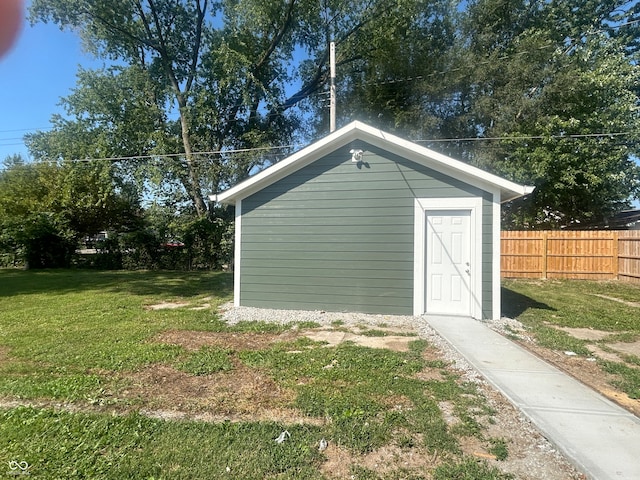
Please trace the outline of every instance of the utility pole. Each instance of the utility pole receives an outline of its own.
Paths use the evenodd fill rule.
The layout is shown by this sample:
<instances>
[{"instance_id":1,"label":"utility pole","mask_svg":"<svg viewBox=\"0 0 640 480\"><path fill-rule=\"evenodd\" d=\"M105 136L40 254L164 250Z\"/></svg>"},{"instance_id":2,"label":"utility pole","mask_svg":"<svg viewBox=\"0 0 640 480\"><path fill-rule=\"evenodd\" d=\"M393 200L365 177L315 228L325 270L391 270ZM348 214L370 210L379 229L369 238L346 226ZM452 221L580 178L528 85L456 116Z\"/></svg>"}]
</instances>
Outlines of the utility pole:
<instances>
[{"instance_id":1,"label":"utility pole","mask_svg":"<svg viewBox=\"0 0 640 480\"><path fill-rule=\"evenodd\" d=\"M330 41L330 133L334 132L336 128L336 95L335 78L336 74L335 59L335 43Z\"/></svg>"}]
</instances>

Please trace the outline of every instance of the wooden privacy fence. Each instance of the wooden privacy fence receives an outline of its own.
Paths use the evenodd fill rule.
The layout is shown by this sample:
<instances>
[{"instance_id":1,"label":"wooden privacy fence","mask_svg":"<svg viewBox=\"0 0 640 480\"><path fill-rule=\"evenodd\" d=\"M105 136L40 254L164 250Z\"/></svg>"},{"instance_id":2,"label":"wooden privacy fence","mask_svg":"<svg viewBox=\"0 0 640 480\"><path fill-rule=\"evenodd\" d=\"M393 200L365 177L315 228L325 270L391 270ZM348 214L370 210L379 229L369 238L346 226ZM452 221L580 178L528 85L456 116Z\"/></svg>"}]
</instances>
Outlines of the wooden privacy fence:
<instances>
[{"instance_id":1,"label":"wooden privacy fence","mask_svg":"<svg viewBox=\"0 0 640 480\"><path fill-rule=\"evenodd\" d=\"M502 231L501 236L501 273L503 278L566 278L599 280L618 279L640 284L640 231Z\"/></svg>"}]
</instances>

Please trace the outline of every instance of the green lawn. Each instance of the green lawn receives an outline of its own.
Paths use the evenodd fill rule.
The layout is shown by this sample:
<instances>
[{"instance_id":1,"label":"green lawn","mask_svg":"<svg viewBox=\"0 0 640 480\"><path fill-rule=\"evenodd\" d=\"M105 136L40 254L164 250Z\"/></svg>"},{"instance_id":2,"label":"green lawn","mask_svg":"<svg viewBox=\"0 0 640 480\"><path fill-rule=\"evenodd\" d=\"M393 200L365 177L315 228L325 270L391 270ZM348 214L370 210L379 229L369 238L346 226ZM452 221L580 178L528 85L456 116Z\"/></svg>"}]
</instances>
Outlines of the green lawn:
<instances>
[{"instance_id":1,"label":"green lawn","mask_svg":"<svg viewBox=\"0 0 640 480\"><path fill-rule=\"evenodd\" d=\"M606 351L613 351L610 346L619 342L634 343L640 340L640 285L614 281L604 282L594 282L579 280L548 280L544 281L522 280L508 280L503 282L503 314L511 318L516 318L526 326L529 334L542 346L559 351L571 351L584 356L591 356L588 343L593 344ZM640 355L620 355L621 361L597 360L602 369L617 376L614 386L618 387L632 398L640 398ZM601 340L586 342L555 327L585 328L610 333L607 337Z\"/></svg>"},{"instance_id":2,"label":"green lawn","mask_svg":"<svg viewBox=\"0 0 640 480\"><path fill-rule=\"evenodd\" d=\"M582 327L614 332L629 332L640 334L640 309L611 299L615 298L629 302L640 302L640 285L621 282L593 282L582 280L547 280L543 281L519 280L505 280L503 284L503 314L512 318L517 318L531 325L539 325L546 322L562 326L575 327Z\"/></svg>"},{"instance_id":3,"label":"green lawn","mask_svg":"<svg viewBox=\"0 0 640 480\"><path fill-rule=\"evenodd\" d=\"M407 352L368 348L348 343L331 348L295 334L310 325L286 326L246 322L230 328L216 317L216 306L230 299L233 282L231 274L220 273L55 271L31 272L0 270L0 401L0 464L27 462L33 478L147 478L239 478L308 479L326 478L322 469L328 457L316 447L324 437L354 460L386 446L399 453L434 459L427 468L406 469L400 465L382 474L355 461L348 474L360 479L434 478L497 479L509 477L462 451L461 440L473 436L500 459L508 456L508 445L501 439L487 437L482 423L490 421L492 412L474 385L463 382L446 364L428 355L430 346L423 340L413 339ZM160 420L142 414L142 405L169 410L179 408L164 397L146 398L130 394L144 382L139 375L159 367L177 373L183 381L212 387L214 378L239 383L248 371L267 379L275 392L254 392L284 411L296 412L296 422L258 420L204 422L188 417L182 420ZM179 331L215 332L234 341L233 345L192 347L158 341L158 334ZM182 308L155 310L148 307L163 302L180 302ZM444 401L458 421L449 424L439 407ZM187 409L189 414L207 413L207 407L193 402ZM273 440L286 430L290 435L280 444ZM231 400L222 406L231 411L238 406ZM369 335L384 335L382 331L371 329ZM272 342L280 333L286 339Z\"/></svg>"},{"instance_id":4,"label":"green lawn","mask_svg":"<svg viewBox=\"0 0 640 480\"><path fill-rule=\"evenodd\" d=\"M171 328L205 330L218 328L219 324L209 310L203 311L182 309L153 311L143 307L164 301L181 301L199 305L215 292L214 304L228 300L232 289L232 278L229 274L77 271L31 272L0 270L0 345L10 352L11 362L0 362L0 394L29 398L42 397L70 400L96 397L109 380L101 371L131 370L150 363L171 361L180 355L180 349L173 346L144 341L157 333Z\"/></svg>"}]
</instances>

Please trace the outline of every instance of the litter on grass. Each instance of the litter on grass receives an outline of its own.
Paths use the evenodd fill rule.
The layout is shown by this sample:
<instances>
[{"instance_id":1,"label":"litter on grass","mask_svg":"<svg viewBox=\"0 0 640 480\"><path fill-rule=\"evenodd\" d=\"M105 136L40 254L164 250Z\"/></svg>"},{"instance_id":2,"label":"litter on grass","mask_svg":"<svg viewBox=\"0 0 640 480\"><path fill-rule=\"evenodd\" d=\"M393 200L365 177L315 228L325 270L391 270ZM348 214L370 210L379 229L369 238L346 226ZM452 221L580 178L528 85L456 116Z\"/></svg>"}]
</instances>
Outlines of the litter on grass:
<instances>
[{"instance_id":1,"label":"litter on grass","mask_svg":"<svg viewBox=\"0 0 640 480\"><path fill-rule=\"evenodd\" d=\"M324 438L322 438L319 443L319 451L324 451L328 447L328 443L326 439Z\"/></svg>"},{"instance_id":2,"label":"litter on grass","mask_svg":"<svg viewBox=\"0 0 640 480\"><path fill-rule=\"evenodd\" d=\"M291 436L289 432L286 430L285 429L275 440L275 442L279 444L282 444L286 439L287 438Z\"/></svg>"}]
</instances>

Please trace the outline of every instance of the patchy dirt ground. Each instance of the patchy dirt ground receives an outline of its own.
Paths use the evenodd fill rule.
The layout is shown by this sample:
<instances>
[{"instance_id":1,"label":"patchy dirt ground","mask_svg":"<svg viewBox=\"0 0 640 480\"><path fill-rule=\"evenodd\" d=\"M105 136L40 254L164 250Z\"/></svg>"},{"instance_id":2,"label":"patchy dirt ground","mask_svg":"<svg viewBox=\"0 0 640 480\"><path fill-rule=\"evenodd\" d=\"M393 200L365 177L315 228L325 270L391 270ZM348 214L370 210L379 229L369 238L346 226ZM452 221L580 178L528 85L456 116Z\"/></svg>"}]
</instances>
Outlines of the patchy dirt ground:
<instances>
[{"instance_id":1,"label":"patchy dirt ground","mask_svg":"<svg viewBox=\"0 0 640 480\"><path fill-rule=\"evenodd\" d=\"M193 376L165 365L155 365L125 377L129 387L119 394L142 403L142 412L153 417L168 419L191 419L205 421L246 421L251 420L321 424L329 420L304 416L290 407L294 392L280 387L267 376L236 361L233 370L204 376ZM491 418L483 417L479 419L486 428L486 437L503 439L509 448L507 460L498 460L489 451L488 445L479 439L470 437L463 438L461 448L467 453L523 480L537 480L541 478L552 480L580 479L584 478L505 398L482 381L473 378L495 413ZM386 336L362 336L363 328L355 325L337 327L325 326L321 328L304 330L289 330L282 334L228 333L214 333L172 330L158 335L153 341L182 346L192 352L204 346L218 346L238 351L267 348L275 342L292 340L302 335L330 346L346 341L372 348L386 348L399 351L407 351L409 342L417 339L418 332L410 326L374 327L378 330L386 330ZM328 441L322 472L328 477L338 479L349 478L352 465L359 465L382 474L402 469L415 472L436 466L442 459L418 446L408 449L395 445L389 445L364 455L357 455ZM441 369L431 368L418 373L420 380L442 380ZM432 344L424 352L426 360L442 360L445 356L438 346ZM460 421L445 402L440 406L447 422L453 426ZM390 399L390 408L402 408L402 399ZM467 381L469 375L460 371Z\"/></svg>"},{"instance_id":2,"label":"patchy dirt ground","mask_svg":"<svg viewBox=\"0 0 640 480\"><path fill-rule=\"evenodd\" d=\"M423 355L428 360L444 360L449 363L448 369L456 370L463 380L475 382L494 413L491 417L482 416L477 419L485 428L485 438L503 439L508 449L508 458L499 461L491 452L487 442L474 437L461 437L461 449L468 455L484 461L519 480L582 480L586 478L565 459L516 408L485 382L452 350L448 350L433 331L423 325L418 328L405 318L395 322L386 318L382 324L378 324L379 318L363 325L361 316L338 325L327 319L321 328L288 330L281 334L255 333L222 333L176 330L164 331L149 341L182 346L189 351L196 351L205 346L221 347L235 351L267 349L276 342L289 341L302 336L331 345L347 341L372 348L383 348L406 352L409 342L422 337L430 342ZM116 399L125 401L126 408L119 402L103 407L99 405L60 404L52 402L3 401L2 406L8 408L27 404L37 407L54 407L74 412L85 411L112 411L116 413L133 408L150 417L171 420L187 419L207 422L238 421L271 421L287 424L306 424L321 425L331 420L305 416L291 406L295 392L280 386L261 371L249 368L235 358L232 370L209 375L193 376L168 365L156 364L137 371L119 374L118 383L123 386L114 393ZM367 454L357 454L328 441L322 471L327 478L339 479L350 478L352 466L361 466L372 470L383 476L387 473L403 471L409 475L436 467L443 459L417 444L405 449L398 444L390 444ZM460 422L451 405L441 401L440 407L446 422L453 426ZM439 380L443 378L441 368L426 368L415 376L422 380ZM389 398L389 408L404 408L403 398ZM384 332L384 336L371 336L371 329ZM574 357L565 361L574 362L576 370L581 368ZM595 368L592 361L584 367Z\"/></svg>"}]
</instances>

